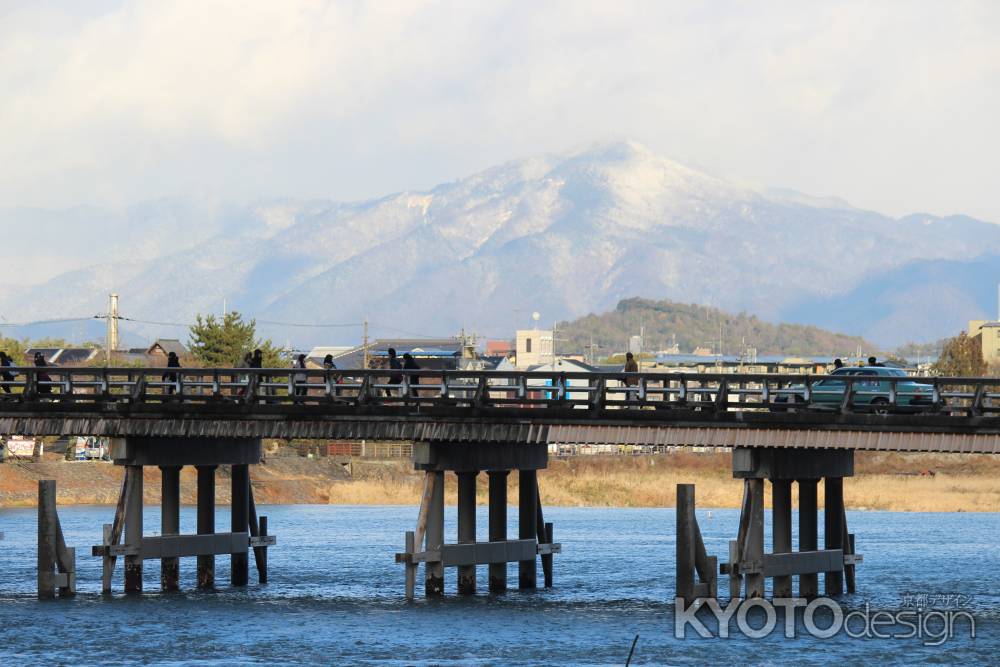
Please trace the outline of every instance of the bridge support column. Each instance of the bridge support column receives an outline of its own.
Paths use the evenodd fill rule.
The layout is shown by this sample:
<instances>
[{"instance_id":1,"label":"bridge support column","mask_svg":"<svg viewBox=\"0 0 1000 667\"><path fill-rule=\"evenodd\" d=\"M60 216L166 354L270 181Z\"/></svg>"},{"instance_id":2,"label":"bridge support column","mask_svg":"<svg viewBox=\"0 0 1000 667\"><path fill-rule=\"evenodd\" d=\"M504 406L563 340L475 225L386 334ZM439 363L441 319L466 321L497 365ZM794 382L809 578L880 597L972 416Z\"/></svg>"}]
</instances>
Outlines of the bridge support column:
<instances>
[{"instance_id":1,"label":"bridge support column","mask_svg":"<svg viewBox=\"0 0 1000 667\"><path fill-rule=\"evenodd\" d=\"M506 591L509 564L518 562L519 588L527 590L537 588L537 561L541 557L546 587L552 584L552 555L560 552L561 546L552 542L552 525L545 523L538 490L537 471L547 465L547 445L543 443L501 442L472 443L444 441L418 442L412 446L414 467L425 472L425 484L415 531L405 533L404 551L395 555L396 561L406 566L406 595L409 600L414 594L416 568L423 562L425 570L425 594L429 597L442 595L444 567L458 568L458 588L460 595L473 594L476 589L476 567L488 565L490 593ZM458 543L445 543L443 538L444 492L444 475L453 470L458 477ZM489 488L489 542L476 540L476 485L479 471L487 472ZM518 539L508 539L507 518L507 480L511 470L519 472L519 512Z\"/></svg>"},{"instance_id":2,"label":"bridge support column","mask_svg":"<svg viewBox=\"0 0 1000 667\"><path fill-rule=\"evenodd\" d=\"M213 587L215 555L230 555L232 562L232 585L245 586L248 580L248 552L251 547L258 553L277 543L275 536L267 534L264 516L259 525L249 526L251 503L249 466L261 461L261 440L257 438L215 438L128 437L112 439L111 453L115 464L125 467L125 477L113 524L105 524L102 544L93 546L92 555L104 558L102 592L110 593L116 558L125 558L125 592L142 592L142 560L159 559L162 591L179 590L179 559L197 556L197 585L201 589ZM143 537L143 472L146 466L160 468L162 491L161 534ZM180 479L182 468L192 464L197 470L197 534L180 534ZM219 533L215 529L215 471L219 465L231 466L232 496L232 531ZM259 570L266 573L266 566L258 559ZM124 544L118 544L124 531Z\"/></svg>"},{"instance_id":3,"label":"bridge support column","mask_svg":"<svg viewBox=\"0 0 1000 667\"><path fill-rule=\"evenodd\" d=\"M457 474L458 480L457 512L458 526L458 544L476 544L476 491L478 471L469 472L460 470ZM476 564L458 566L458 593L463 594L476 594Z\"/></svg>"},{"instance_id":4,"label":"bridge support column","mask_svg":"<svg viewBox=\"0 0 1000 667\"><path fill-rule=\"evenodd\" d=\"M799 497L799 552L805 552L817 551L818 547L817 502L818 479L798 479ZM799 597L809 599L818 597L818 575L814 573L801 573L799 577Z\"/></svg>"},{"instance_id":5,"label":"bridge support column","mask_svg":"<svg viewBox=\"0 0 1000 667\"><path fill-rule=\"evenodd\" d=\"M765 590L765 577L763 569L764 539L764 479L746 479L747 493L749 501L749 512L744 552L742 556L743 560L751 566L746 568L745 587L745 599L763 597Z\"/></svg>"},{"instance_id":6,"label":"bridge support column","mask_svg":"<svg viewBox=\"0 0 1000 667\"><path fill-rule=\"evenodd\" d=\"M180 530L180 466L160 466L161 474L161 535L178 535ZM161 557L161 590L166 591L179 591L179 557Z\"/></svg>"},{"instance_id":7,"label":"bridge support column","mask_svg":"<svg viewBox=\"0 0 1000 667\"><path fill-rule=\"evenodd\" d=\"M143 467L139 465L128 465L125 472L131 479L126 500L125 527L125 546L134 553L126 555L124 561L124 568L125 576L124 589L126 593L142 592L142 558L141 553L143 522Z\"/></svg>"},{"instance_id":8,"label":"bridge support column","mask_svg":"<svg viewBox=\"0 0 1000 667\"><path fill-rule=\"evenodd\" d=\"M843 550L844 515L843 496L843 479L839 477L826 477L825 482L824 544L825 550L838 549ZM843 594L843 568L825 572L824 581L825 595L830 597Z\"/></svg>"},{"instance_id":9,"label":"bridge support column","mask_svg":"<svg viewBox=\"0 0 1000 667\"><path fill-rule=\"evenodd\" d=\"M489 514L489 531L488 538L490 542L499 542L507 540L507 524L508 480L509 470L494 470L488 472ZM507 562L493 562L488 565L489 579L489 592L494 593L501 593L506 591L507 585Z\"/></svg>"},{"instance_id":10,"label":"bridge support column","mask_svg":"<svg viewBox=\"0 0 1000 667\"><path fill-rule=\"evenodd\" d=\"M441 471L427 473L434 477L427 513L426 540L426 551L440 553L444 542L444 495L445 473ZM440 559L436 561L426 561L425 566L425 596L430 597L439 597L443 595L444 585L443 564Z\"/></svg>"},{"instance_id":11,"label":"bridge support column","mask_svg":"<svg viewBox=\"0 0 1000 667\"><path fill-rule=\"evenodd\" d=\"M232 469L231 484L232 488L231 509L231 533L247 532L249 524L249 504L250 482L248 464L233 464ZM245 550L239 553L231 553L231 585L236 586L244 586L248 584L248 555Z\"/></svg>"},{"instance_id":12,"label":"bridge support column","mask_svg":"<svg viewBox=\"0 0 1000 667\"><path fill-rule=\"evenodd\" d=\"M773 554L791 553L792 535L791 480L782 479L772 481L772 509L773 525L772 529L773 547ZM773 577L773 597L778 598L787 598L792 596L792 577L787 575Z\"/></svg>"},{"instance_id":13,"label":"bridge support column","mask_svg":"<svg viewBox=\"0 0 1000 667\"><path fill-rule=\"evenodd\" d=\"M843 478L853 475L854 451L844 449L796 449L790 448L738 447L733 450L733 475L745 483L744 499L737 541L730 542L730 559L721 569L730 575L730 596L739 596L741 579L745 584L746 598L764 596L766 578L772 578L774 598L791 597L793 577L798 576L800 597L813 598L818 594L818 573L824 572L826 595L842 594L846 573L849 591L854 587L854 567L862 558L853 552L853 536L847 533L843 499ZM773 553L765 553L763 547L763 492L765 480L771 480L773 497ZM819 479L825 479L825 549L817 549L817 485ZM799 550L792 552L791 508L792 480L799 482Z\"/></svg>"},{"instance_id":14,"label":"bridge support column","mask_svg":"<svg viewBox=\"0 0 1000 667\"><path fill-rule=\"evenodd\" d=\"M197 534L202 535L215 534L215 474L217 466L213 465L198 465L197 470ZM197 560L197 586L201 589L209 589L214 587L215 571L215 555L198 555Z\"/></svg>"},{"instance_id":15,"label":"bridge support column","mask_svg":"<svg viewBox=\"0 0 1000 667\"><path fill-rule=\"evenodd\" d=\"M537 474L535 470L520 470L519 475L519 539L537 539L538 530L537 521L537 501L538 497ZM519 589L535 589L537 585L537 557L533 552L529 560L519 560Z\"/></svg>"}]
</instances>

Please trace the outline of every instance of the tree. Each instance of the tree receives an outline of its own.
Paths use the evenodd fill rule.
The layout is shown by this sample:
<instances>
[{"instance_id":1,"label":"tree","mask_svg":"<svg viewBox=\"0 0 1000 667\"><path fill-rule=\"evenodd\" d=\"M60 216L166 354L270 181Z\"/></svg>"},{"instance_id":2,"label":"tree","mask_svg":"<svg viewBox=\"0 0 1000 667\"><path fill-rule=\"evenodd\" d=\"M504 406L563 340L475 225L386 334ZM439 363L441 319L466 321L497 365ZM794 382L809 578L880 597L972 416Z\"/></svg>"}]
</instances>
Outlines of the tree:
<instances>
[{"instance_id":1,"label":"tree","mask_svg":"<svg viewBox=\"0 0 1000 667\"><path fill-rule=\"evenodd\" d=\"M255 320L244 322L240 313L234 311L225 314L220 322L213 314L203 318L200 314L196 316L196 323L190 327L189 349L197 361L207 367L232 367L242 365L244 354L260 348L263 354L263 366L272 368L285 366L280 351L269 341L256 338L255 327Z\"/></svg>"},{"instance_id":2,"label":"tree","mask_svg":"<svg viewBox=\"0 0 1000 667\"><path fill-rule=\"evenodd\" d=\"M987 365L982 355L981 344L974 338L970 337L963 331L958 336L946 340L938 360L933 366L933 370L939 375L955 377L980 377L985 375L987 371Z\"/></svg>"}]
</instances>

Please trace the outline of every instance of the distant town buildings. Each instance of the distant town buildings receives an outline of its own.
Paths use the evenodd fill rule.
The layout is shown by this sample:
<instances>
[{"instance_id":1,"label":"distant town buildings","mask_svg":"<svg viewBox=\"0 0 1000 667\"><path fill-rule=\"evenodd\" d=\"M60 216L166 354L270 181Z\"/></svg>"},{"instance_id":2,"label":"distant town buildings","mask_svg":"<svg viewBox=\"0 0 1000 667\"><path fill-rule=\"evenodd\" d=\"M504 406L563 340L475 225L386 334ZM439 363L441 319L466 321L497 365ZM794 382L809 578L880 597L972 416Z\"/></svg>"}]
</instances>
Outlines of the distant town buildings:
<instances>
[{"instance_id":1,"label":"distant town buildings","mask_svg":"<svg viewBox=\"0 0 1000 667\"><path fill-rule=\"evenodd\" d=\"M980 343L983 358L987 363L992 364L1000 362L1000 321L976 320L970 320L968 330L968 335Z\"/></svg>"}]
</instances>

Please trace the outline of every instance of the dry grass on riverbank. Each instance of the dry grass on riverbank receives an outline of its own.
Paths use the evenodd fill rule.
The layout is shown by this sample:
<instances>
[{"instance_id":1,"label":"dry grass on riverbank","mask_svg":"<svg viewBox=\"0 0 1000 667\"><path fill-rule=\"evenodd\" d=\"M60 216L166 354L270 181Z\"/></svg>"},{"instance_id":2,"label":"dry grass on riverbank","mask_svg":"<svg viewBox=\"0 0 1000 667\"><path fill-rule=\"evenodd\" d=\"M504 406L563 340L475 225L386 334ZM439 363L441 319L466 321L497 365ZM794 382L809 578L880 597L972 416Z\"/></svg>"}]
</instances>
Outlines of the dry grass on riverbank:
<instances>
[{"instance_id":1,"label":"dry grass on riverbank","mask_svg":"<svg viewBox=\"0 0 1000 667\"><path fill-rule=\"evenodd\" d=\"M698 507L738 508L742 498L742 485L732 478L729 454L681 452L667 455L643 457L578 457L551 461L548 469L539 473L539 483L544 505L554 506L641 507L674 507L677 483L695 483ZM971 457L859 453L856 464L857 476L845 482L845 500L849 508L893 511L1000 512L1000 461L992 457ZM330 484L329 502L337 504L414 504L419 502L422 480L418 474L400 471L395 475L378 479L358 479ZM511 474L509 496L513 502L517 497L517 474ZM455 484L449 479L447 501L455 504ZM478 502L486 504L486 485L483 480L479 486Z\"/></svg>"},{"instance_id":2,"label":"dry grass on riverbank","mask_svg":"<svg viewBox=\"0 0 1000 667\"><path fill-rule=\"evenodd\" d=\"M678 452L665 455L634 457L579 457L552 460L548 469L539 472L539 486L545 506L646 507L674 507L677 483L694 483L699 508L737 508L742 498L742 485L732 478L730 454ZM845 502L852 509L955 512L960 511L1000 512L1000 457L857 453L855 477L844 482ZM377 504L412 505L419 502L423 480L407 461L377 462L355 460L343 465L332 459L309 459L291 456L271 458L253 471L254 492L259 504L321 503L359 505ZM0 506L33 506L37 495L37 479L57 479L61 504L107 504L115 502L121 482L121 467L98 463L69 463L51 460L36 464L0 464ZM158 470L146 470L146 503L159 503ZM194 471L188 468L182 480L182 502L194 503ZM228 502L228 470L220 468L217 490L219 503ZM509 499L517 502L517 473L510 475ZM446 495L448 504L455 504L455 482L450 475ZM478 487L480 505L487 502L487 485L483 476Z\"/></svg>"}]
</instances>

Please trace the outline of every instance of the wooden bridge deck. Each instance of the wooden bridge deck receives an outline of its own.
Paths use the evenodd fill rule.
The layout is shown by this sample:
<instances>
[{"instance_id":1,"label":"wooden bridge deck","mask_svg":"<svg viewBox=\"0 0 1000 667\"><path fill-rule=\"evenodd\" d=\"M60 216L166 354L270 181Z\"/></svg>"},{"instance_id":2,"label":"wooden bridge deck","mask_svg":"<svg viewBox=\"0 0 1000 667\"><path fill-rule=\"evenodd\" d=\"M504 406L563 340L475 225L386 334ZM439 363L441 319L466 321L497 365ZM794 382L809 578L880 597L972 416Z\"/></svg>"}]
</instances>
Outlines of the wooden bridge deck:
<instances>
[{"instance_id":1,"label":"wooden bridge deck","mask_svg":"<svg viewBox=\"0 0 1000 667\"><path fill-rule=\"evenodd\" d=\"M305 371L290 369L156 369L14 368L15 379L0 382L12 392L0 394L0 432L30 435L71 434L197 438L238 437L399 440L660 446L849 448L854 449L1000 454L1000 378L893 378L884 386L864 385L869 378L846 378L844 396L833 403L821 400L823 376L731 375L727 374L562 374L416 371L401 373L401 383L389 383L385 371ZM918 390L922 396L919 404L909 400Z\"/></svg>"}]
</instances>

